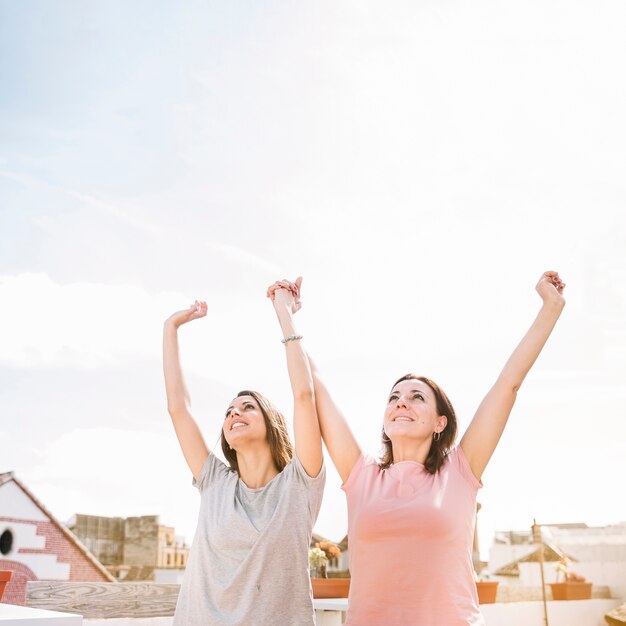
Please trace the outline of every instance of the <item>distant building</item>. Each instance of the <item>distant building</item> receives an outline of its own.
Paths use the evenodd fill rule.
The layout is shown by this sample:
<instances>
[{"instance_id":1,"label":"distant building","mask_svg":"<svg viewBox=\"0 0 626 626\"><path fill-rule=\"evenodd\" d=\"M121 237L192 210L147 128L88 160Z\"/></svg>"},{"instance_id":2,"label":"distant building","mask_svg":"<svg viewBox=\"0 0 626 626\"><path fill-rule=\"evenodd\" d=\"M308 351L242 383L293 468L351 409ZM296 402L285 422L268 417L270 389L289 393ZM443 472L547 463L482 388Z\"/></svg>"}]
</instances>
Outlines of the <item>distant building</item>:
<instances>
[{"instance_id":1,"label":"distant building","mask_svg":"<svg viewBox=\"0 0 626 626\"><path fill-rule=\"evenodd\" d=\"M326 572L330 575L347 575L349 568L348 541L348 536L346 535L340 542L336 543L337 547L341 550L341 554L337 557L330 559L326 566ZM320 535L313 533L310 544L311 549L321 542L330 541Z\"/></svg>"},{"instance_id":2,"label":"distant building","mask_svg":"<svg viewBox=\"0 0 626 626\"><path fill-rule=\"evenodd\" d=\"M177 580L176 576L161 575L158 570L173 569L183 570L186 566L189 553L189 547L182 537L176 535L173 527L159 525L159 516L146 516L122 518L116 517L106 517L77 514L67 523L73 532L90 548L107 568L113 574L120 580Z\"/></svg>"},{"instance_id":3,"label":"distant building","mask_svg":"<svg viewBox=\"0 0 626 626\"><path fill-rule=\"evenodd\" d=\"M626 521L619 524L599 527L590 527L583 523L551 524L542 526L542 537L545 548L545 559L544 574L546 582L555 582L558 575L553 563L566 556L572 561L571 570L582 575L595 585L605 585L610 587L612 594L616 597L626 597ZM490 554L488 570L504 582L515 585L540 585L540 573L537 544L533 543L532 531L496 532Z\"/></svg>"},{"instance_id":4,"label":"distant building","mask_svg":"<svg viewBox=\"0 0 626 626\"><path fill-rule=\"evenodd\" d=\"M124 531L125 519L120 517L107 517L76 514L67 523L68 527L98 559L101 563L107 567L123 565L124 559Z\"/></svg>"},{"instance_id":5,"label":"distant building","mask_svg":"<svg viewBox=\"0 0 626 626\"><path fill-rule=\"evenodd\" d=\"M159 525L159 538L158 567L163 568L169 568L184 569L186 566L190 548L185 542L183 537L175 535L175 528Z\"/></svg>"},{"instance_id":6,"label":"distant building","mask_svg":"<svg viewBox=\"0 0 626 626\"><path fill-rule=\"evenodd\" d=\"M55 518L12 472L0 473L0 569L13 571L13 578L5 590L3 603L25 605L26 581L115 582L114 578L68 528Z\"/></svg>"}]
</instances>

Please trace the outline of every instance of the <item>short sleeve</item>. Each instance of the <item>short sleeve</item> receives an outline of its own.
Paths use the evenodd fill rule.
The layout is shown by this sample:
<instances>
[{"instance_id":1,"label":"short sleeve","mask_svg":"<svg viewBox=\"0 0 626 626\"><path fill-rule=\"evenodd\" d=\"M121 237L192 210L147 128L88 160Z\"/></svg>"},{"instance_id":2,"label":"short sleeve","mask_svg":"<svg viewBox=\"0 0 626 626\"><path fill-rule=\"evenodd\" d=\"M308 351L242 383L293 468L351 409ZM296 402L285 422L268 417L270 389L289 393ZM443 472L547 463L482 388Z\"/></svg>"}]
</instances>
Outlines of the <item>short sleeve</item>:
<instances>
[{"instance_id":1,"label":"short sleeve","mask_svg":"<svg viewBox=\"0 0 626 626\"><path fill-rule=\"evenodd\" d=\"M293 467L294 471L298 476L302 480L309 484L321 483L323 489L325 481L326 471L324 461L316 477L309 476L302 464L298 456L294 453L293 457L290 463Z\"/></svg>"},{"instance_id":2,"label":"short sleeve","mask_svg":"<svg viewBox=\"0 0 626 626\"><path fill-rule=\"evenodd\" d=\"M192 485L198 489L202 493L211 482L227 476L232 470L229 468L210 451L197 478L192 479Z\"/></svg>"},{"instance_id":3,"label":"short sleeve","mask_svg":"<svg viewBox=\"0 0 626 626\"><path fill-rule=\"evenodd\" d=\"M345 482L341 485L341 489L348 494L352 487L357 482L358 478L364 470L367 465L375 464L375 460L373 458L361 453Z\"/></svg>"},{"instance_id":4,"label":"short sleeve","mask_svg":"<svg viewBox=\"0 0 626 626\"><path fill-rule=\"evenodd\" d=\"M311 527L315 523L321 507L326 476L326 469L323 461L322 466L316 477L309 476L295 452L292 459L287 467L283 470L291 473L306 489Z\"/></svg>"},{"instance_id":5,"label":"short sleeve","mask_svg":"<svg viewBox=\"0 0 626 626\"><path fill-rule=\"evenodd\" d=\"M461 446L458 445L450 451L449 456L450 461L463 477L475 491L483 487L483 483L473 473L469 464L469 462Z\"/></svg>"}]
</instances>

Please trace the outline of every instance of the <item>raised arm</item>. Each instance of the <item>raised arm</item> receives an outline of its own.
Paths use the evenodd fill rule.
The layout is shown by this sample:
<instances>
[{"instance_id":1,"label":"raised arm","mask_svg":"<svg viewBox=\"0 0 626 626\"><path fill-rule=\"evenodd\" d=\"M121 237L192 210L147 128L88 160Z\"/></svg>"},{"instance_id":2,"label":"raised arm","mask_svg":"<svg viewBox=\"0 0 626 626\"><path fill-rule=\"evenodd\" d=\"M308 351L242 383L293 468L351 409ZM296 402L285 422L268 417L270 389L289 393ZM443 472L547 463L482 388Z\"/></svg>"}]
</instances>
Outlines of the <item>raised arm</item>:
<instances>
[{"instance_id":1,"label":"raised arm","mask_svg":"<svg viewBox=\"0 0 626 626\"><path fill-rule=\"evenodd\" d=\"M302 278L297 278L296 283L278 282L268 288L267 294L272 300L282 332L286 355L288 372L294 400L294 432L296 453L308 475L314 477L318 475L322 466L322 449L320 429L317 417L313 384L309 363L301 342L301 337L296 331L293 315L301 306L295 294L299 294L299 290ZM292 292L291 285L295 286Z\"/></svg>"},{"instance_id":2,"label":"raised arm","mask_svg":"<svg viewBox=\"0 0 626 626\"><path fill-rule=\"evenodd\" d=\"M320 432L332 460L341 478L345 482L361 453L361 450L349 427L345 418L333 400L320 376L319 372L311 357L307 355L309 370L312 376L316 409ZM296 312L300 307L300 290L301 278L295 284L288 281L278 281L268 291L269 296L271 290L280 287L284 289L289 289L295 299L294 306Z\"/></svg>"},{"instance_id":3,"label":"raised arm","mask_svg":"<svg viewBox=\"0 0 626 626\"><path fill-rule=\"evenodd\" d=\"M320 376L319 371L309 355L309 362L313 378L317 411L322 437L332 460L343 482L345 482L361 454L361 449L354 436L343 414L333 400Z\"/></svg>"},{"instance_id":4,"label":"raised arm","mask_svg":"<svg viewBox=\"0 0 626 626\"><path fill-rule=\"evenodd\" d=\"M517 396L517 392L530 369L536 360L556 324L565 304L563 293L565 285L561 280L557 272L550 271L544 273L537 284L536 289L543 301L543 305L530 328L509 358L495 383L482 401L460 443L475 476L480 479L500 439Z\"/></svg>"},{"instance_id":5,"label":"raised arm","mask_svg":"<svg viewBox=\"0 0 626 626\"><path fill-rule=\"evenodd\" d=\"M165 321L163 333L163 363L168 411L171 417L177 437L187 463L194 477L197 478L208 455L209 451L199 428L191 413L191 406L189 394L184 379L179 356L178 329L181 325L207 315L207 303L197 301L188 309L176 312Z\"/></svg>"}]
</instances>

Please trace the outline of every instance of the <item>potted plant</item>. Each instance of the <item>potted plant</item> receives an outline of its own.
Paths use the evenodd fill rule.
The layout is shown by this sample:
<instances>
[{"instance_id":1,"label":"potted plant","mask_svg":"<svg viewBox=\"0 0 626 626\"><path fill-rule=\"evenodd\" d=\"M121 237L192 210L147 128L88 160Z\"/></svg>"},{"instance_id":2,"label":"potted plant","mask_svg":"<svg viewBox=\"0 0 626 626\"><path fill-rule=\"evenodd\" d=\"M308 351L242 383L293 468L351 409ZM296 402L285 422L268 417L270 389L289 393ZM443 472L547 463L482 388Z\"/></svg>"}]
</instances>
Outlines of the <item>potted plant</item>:
<instances>
[{"instance_id":1,"label":"potted plant","mask_svg":"<svg viewBox=\"0 0 626 626\"><path fill-rule=\"evenodd\" d=\"M489 574L481 572L481 576L475 575L475 581L479 602L481 604L496 603L497 589L500 581L489 580Z\"/></svg>"},{"instance_id":2,"label":"potted plant","mask_svg":"<svg viewBox=\"0 0 626 626\"><path fill-rule=\"evenodd\" d=\"M344 598L348 597L350 582L350 578L328 578L326 568L329 560L337 557L342 553L337 545L327 541L323 541L315 544L315 547L309 550L309 563L313 595L314 598Z\"/></svg>"},{"instance_id":3,"label":"potted plant","mask_svg":"<svg viewBox=\"0 0 626 626\"><path fill-rule=\"evenodd\" d=\"M14 571L8 570L0 570L0 602L1 600L6 586L11 579Z\"/></svg>"},{"instance_id":4,"label":"potted plant","mask_svg":"<svg viewBox=\"0 0 626 626\"><path fill-rule=\"evenodd\" d=\"M326 566L328 559L324 551L316 545L317 546L309 549L309 565L311 578L327 578L326 570Z\"/></svg>"},{"instance_id":5,"label":"potted plant","mask_svg":"<svg viewBox=\"0 0 626 626\"><path fill-rule=\"evenodd\" d=\"M583 576L570 570L571 560L564 556L555 566L558 573L558 582L550 584L554 600L569 600L590 599L592 591L592 583L588 583Z\"/></svg>"}]
</instances>

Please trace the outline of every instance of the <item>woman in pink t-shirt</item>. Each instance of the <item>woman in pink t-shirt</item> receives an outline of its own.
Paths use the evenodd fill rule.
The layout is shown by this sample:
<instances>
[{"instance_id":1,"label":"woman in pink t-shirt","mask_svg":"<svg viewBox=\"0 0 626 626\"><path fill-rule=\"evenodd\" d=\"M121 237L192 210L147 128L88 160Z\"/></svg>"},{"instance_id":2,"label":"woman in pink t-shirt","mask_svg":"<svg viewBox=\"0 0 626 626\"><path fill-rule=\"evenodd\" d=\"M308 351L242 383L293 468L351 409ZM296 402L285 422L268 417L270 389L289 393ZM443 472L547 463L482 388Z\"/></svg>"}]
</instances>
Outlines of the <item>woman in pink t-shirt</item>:
<instances>
[{"instance_id":1,"label":"woman in pink t-shirt","mask_svg":"<svg viewBox=\"0 0 626 626\"><path fill-rule=\"evenodd\" d=\"M383 455L380 463L364 456L345 419L332 400L313 365L316 403L323 439L342 480L348 503L348 535L350 555L351 588L346 626L460 626L485 624L478 606L471 559L477 490L482 486L480 479L499 441L521 385L552 331L564 307L563 290L565 286L557 272L544 272L536 287L543 304L534 322L508 360L495 383L484 398L458 446L454 446L457 429L455 412L445 393L431 380L411 374L402 377L392 386L385 411L382 435ZM297 296L297 288L290 282L289 286Z\"/></svg>"}]
</instances>

